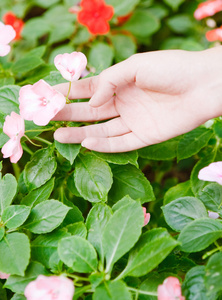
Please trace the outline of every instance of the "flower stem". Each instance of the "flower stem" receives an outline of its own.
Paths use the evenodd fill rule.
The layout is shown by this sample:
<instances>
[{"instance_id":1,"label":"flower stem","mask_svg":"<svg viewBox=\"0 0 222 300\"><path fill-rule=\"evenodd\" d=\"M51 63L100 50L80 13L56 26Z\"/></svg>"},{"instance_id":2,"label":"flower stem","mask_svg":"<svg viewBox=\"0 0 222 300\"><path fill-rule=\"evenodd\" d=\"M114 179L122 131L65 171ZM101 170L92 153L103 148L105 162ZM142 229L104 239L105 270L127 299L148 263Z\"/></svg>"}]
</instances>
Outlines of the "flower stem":
<instances>
[{"instance_id":1,"label":"flower stem","mask_svg":"<svg viewBox=\"0 0 222 300\"><path fill-rule=\"evenodd\" d=\"M15 164L13 163L12 165L15 176L18 181L20 174L20 168L18 164L17 163Z\"/></svg>"},{"instance_id":2,"label":"flower stem","mask_svg":"<svg viewBox=\"0 0 222 300\"><path fill-rule=\"evenodd\" d=\"M152 292L140 290L134 288L128 287L128 291L129 290L136 293L147 295L153 296L157 296L157 293L156 292Z\"/></svg>"},{"instance_id":3,"label":"flower stem","mask_svg":"<svg viewBox=\"0 0 222 300\"><path fill-rule=\"evenodd\" d=\"M38 137L34 137L35 140L42 142L49 145L52 145L52 143L42 138Z\"/></svg>"},{"instance_id":4,"label":"flower stem","mask_svg":"<svg viewBox=\"0 0 222 300\"><path fill-rule=\"evenodd\" d=\"M24 136L29 142L35 146L39 147L43 147L41 145L35 144L31 139L30 140L28 136L24 135Z\"/></svg>"},{"instance_id":5,"label":"flower stem","mask_svg":"<svg viewBox=\"0 0 222 300\"><path fill-rule=\"evenodd\" d=\"M82 277L72 274L66 273L65 275L69 277L78 280L76 281L81 281L79 280L84 281L90 282L90 280L88 278Z\"/></svg>"},{"instance_id":6,"label":"flower stem","mask_svg":"<svg viewBox=\"0 0 222 300\"><path fill-rule=\"evenodd\" d=\"M69 85L69 87L68 92L66 98L66 103L69 104L71 103L68 97L69 97L69 96L71 89L71 84L72 84L70 80Z\"/></svg>"},{"instance_id":7,"label":"flower stem","mask_svg":"<svg viewBox=\"0 0 222 300\"><path fill-rule=\"evenodd\" d=\"M53 127L49 127L51 128L42 129L28 130L25 131L25 133L30 132L41 132L53 130L56 128Z\"/></svg>"},{"instance_id":8,"label":"flower stem","mask_svg":"<svg viewBox=\"0 0 222 300\"><path fill-rule=\"evenodd\" d=\"M30 149L28 147L25 143L22 143L22 146L23 150L30 154L32 156L33 155L33 151Z\"/></svg>"}]
</instances>

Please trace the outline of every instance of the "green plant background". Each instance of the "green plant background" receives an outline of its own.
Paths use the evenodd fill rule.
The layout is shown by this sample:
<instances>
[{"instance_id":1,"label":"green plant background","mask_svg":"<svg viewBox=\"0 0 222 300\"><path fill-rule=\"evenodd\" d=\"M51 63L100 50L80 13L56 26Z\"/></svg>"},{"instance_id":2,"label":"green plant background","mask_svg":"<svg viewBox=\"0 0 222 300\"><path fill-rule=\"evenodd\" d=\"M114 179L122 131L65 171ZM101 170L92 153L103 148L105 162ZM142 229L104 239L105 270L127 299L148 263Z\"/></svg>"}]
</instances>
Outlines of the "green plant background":
<instances>
[{"instance_id":1,"label":"green plant background","mask_svg":"<svg viewBox=\"0 0 222 300\"><path fill-rule=\"evenodd\" d=\"M80 126L85 124L76 122L60 123L52 122L46 127L38 127L30 121L26 121L26 130L40 130L31 132L27 135L42 146L41 150L22 139L24 154L18 164L11 164L7 158L1 162L0 195L0 271L11 275L7 281L0 279L0 299L24 300L24 287L39 275L65 274L74 281L75 289L74 299L99 300L119 299L123 300L134 299L147 300L156 299L157 286L168 276L178 277L182 284L183 295L189 300L222 299L222 240L222 187L216 183L200 181L197 176L200 169L212 162L222 160L221 142L222 134L222 119L218 118L186 134L162 143L131 152L119 154L107 154L87 151L79 145L64 145L53 141L52 132L59 126ZM6 115L14 111L19 112L18 98L19 88L26 84L33 84L43 77L51 86L65 81L52 63L58 53L81 51L86 54L88 61L89 77L99 73L104 69L138 52L168 49L178 49L197 51L215 46L206 40L205 35L208 28L206 20L196 21L192 15L201 1L167 0L106 0L107 4L113 5L116 13L110 23L110 32L103 36L92 36L76 19L76 15L69 13L68 9L79 2L74 0L39 0L23 1L1 0L0 17L10 10L25 21L21 40L15 42L9 55L0 59L0 147L8 140L2 129ZM144 228L142 205L151 213L151 221ZM221 218L215 220L208 218L208 210L217 212ZM123 24L119 23L118 17L127 15L131 17ZM214 18L219 26L222 19L219 12ZM43 129L54 128L46 133Z\"/></svg>"}]
</instances>

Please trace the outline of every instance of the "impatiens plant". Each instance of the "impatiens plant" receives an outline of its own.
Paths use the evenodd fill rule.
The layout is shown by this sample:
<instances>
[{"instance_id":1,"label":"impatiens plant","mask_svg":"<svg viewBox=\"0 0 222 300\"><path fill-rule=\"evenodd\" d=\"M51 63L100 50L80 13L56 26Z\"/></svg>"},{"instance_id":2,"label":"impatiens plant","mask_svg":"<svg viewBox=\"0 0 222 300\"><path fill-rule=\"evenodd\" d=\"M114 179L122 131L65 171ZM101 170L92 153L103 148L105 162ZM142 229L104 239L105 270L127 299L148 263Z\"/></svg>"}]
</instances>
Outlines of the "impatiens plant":
<instances>
[{"instance_id":1,"label":"impatiens plant","mask_svg":"<svg viewBox=\"0 0 222 300\"><path fill-rule=\"evenodd\" d=\"M130 300L170 299L191 300L220 300L222 296L222 221L222 166L222 118L212 120L188 133L165 142L126 153L102 153L87 150L81 144L62 144L54 140L53 135L58 128L91 125L91 122L55 121L55 115L61 110L74 102L88 101L88 99L70 99L71 82L78 80L85 76L94 76L114 63L119 62L138 52L160 49L202 50L213 45L206 38L206 31L221 26L221 0L206 1L164 0L92 0L48 0L19 1L2 0L0 10L0 138L2 158L0 164L0 300L109 300L113 299ZM56 84L70 82L65 96L57 91ZM218 35L214 40L220 41Z\"/></svg>"}]
</instances>

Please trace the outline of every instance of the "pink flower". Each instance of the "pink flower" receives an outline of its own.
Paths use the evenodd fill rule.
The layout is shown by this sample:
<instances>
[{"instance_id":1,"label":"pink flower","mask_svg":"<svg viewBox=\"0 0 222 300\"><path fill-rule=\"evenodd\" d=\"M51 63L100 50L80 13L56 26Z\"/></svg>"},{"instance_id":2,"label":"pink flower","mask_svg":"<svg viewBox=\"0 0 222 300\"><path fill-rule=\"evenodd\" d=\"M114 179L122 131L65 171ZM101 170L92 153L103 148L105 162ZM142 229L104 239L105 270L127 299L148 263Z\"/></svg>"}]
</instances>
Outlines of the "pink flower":
<instances>
[{"instance_id":1,"label":"pink flower","mask_svg":"<svg viewBox=\"0 0 222 300\"><path fill-rule=\"evenodd\" d=\"M60 72L64 79L68 80L69 81L75 81L79 79L82 73L85 69L87 64L87 59L85 55L83 53L79 52L73 52L70 54L66 53L57 55L54 60L54 63L56 67Z\"/></svg>"},{"instance_id":2,"label":"pink flower","mask_svg":"<svg viewBox=\"0 0 222 300\"><path fill-rule=\"evenodd\" d=\"M13 163L17 163L17 162L21 157L23 153L23 150L20 143L20 140L24 133L25 128L24 121L21 116L17 114L13 111L10 116L6 116L5 122L3 128L3 132L6 134L10 137L9 141L3 146L1 151L3 154L3 158L5 158L10 157L10 161Z\"/></svg>"},{"instance_id":3,"label":"pink flower","mask_svg":"<svg viewBox=\"0 0 222 300\"><path fill-rule=\"evenodd\" d=\"M209 218L216 219L218 219L220 217L218 213L216 212L208 211L208 214Z\"/></svg>"},{"instance_id":4,"label":"pink flower","mask_svg":"<svg viewBox=\"0 0 222 300\"><path fill-rule=\"evenodd\" d=\"M1 21L0 23L0 56L5 56L10 52L11 48L8 44L10 42L15 38L16 34L16 33L12 26L8 25L4 25Z\"/></svg>"},{"instance_id":5,"label":"pink flower","mask_svg":"<svg viewBox=\"0 0 222 300\"><path fill-rule=\"evenodd\" d=\"M211 30L210 29L207 33L206 31L206 39L211 42L216 41L222 41L222 25L221 27Z\"/></svg>"},{"instance_id":6,"label":"pink flower","mask_svg":"<svg viewBox=\"0 0 222 300\"><path fill-rule=\"evenodd\" d=\"M147 225L150 220L150 213L146 213L146 208L145 207L141 207L143 208L144 218L144 226Z\"/></svg>"},{"instance_id":7,"label":"pink flower","mask_svg":"<svg viewBox=\"0 0 222 300\"><path fill-rule=\"evenodd\" d=\"M207 1L202 3L197 6L199 7L195 10L194 15L194 17L198 20L200 20L206 17L212 16L218 12L222 10L222 0L209 0Z\"/></svg>"},{"instance_id":8,"label":"pink flower","mask_svg":"<svg viewBox=\"0 0 222 300\"><path fill-rule=\"evenodd\" d=\"M21 88L19 93L20 111L21 116L26 120L32 120L36 125L43 126L47 125L52 118L63 108L66 102L65 98L62 94L55 90L47 83L43 80L39 80L38 82L33 85L27 85Z\"/></svg>"},{"instance_id":9,"label":"pink flower","mask_svg":"<svg viewBox=\"0 0 222 300\"><path fill-rule=\"evenodd\" d=\"M0 272L0 279L8 279L10 275L5 273Z\"/></svg>"},{"instance_id":10,"label":"pink flower","mask_svg":"<svg viewBox=\"0 0 222 300\"><path fill-rule=\"evenodd\" d=\"M71 300L73 299L74 291L74 287L73 282L69 279L65 277L61 276L50 276L48 277L43 275L39 275L37 279L31 282L26 286L24 294L27 299L28 300Z\"/></svg>"},{"instance_id":11,"label":"pink flower","mask_svg":"<svg viewBox=\"0 0 222 300\"><path fill-rule=\"evenodd\" d=\"M222 185L222 162L220 161L216 162L214 162L200 170L198 176L199 179L202 180L216 182Z\"/></svg>"},{"instance_id":12,"label":"pink flower","mask_svg":"<svg viewBox=\"0 0 222 300\"><path fill-rule=\"evenodd\" d=\"M158 286L158 300L185 300L185 297L182 296L181 291L181 286L179 281L178 278L174 277L169 277L164 280L163 284Z\"/></svg>"}]
</instances>

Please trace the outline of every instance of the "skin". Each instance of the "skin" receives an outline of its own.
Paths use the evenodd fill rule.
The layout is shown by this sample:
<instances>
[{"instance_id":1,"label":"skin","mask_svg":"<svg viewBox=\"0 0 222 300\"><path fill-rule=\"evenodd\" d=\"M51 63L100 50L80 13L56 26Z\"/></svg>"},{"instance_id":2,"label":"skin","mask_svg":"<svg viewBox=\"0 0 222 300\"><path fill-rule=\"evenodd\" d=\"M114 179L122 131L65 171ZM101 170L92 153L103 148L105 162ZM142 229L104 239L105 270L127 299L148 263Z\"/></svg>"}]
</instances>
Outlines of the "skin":
<instances>
[{"instance_id":1,"label":"skin","mask_svg":"<svg viewBox=\"0 0 222 300\"><path fill-rule=\"evenodd\" d=\"M81 127L65 128L59 128L54 134L54 138L61 143L81 143L85 148L101 152L123 152L138 149L150 145L162 142L191 130L197 127L212 118L220 116L222 112L222 46L207 50L195 52L177 50L168 50L151 52L134 55L128 59L103 71L100 75L80 80L72 83L69 99L91 98L89 102L68 104L56 116L53 120L93 122L109 120L101 123ZM55 88L66 96L68 91L68 83L55 86Z\"/></svg>"}]
</instances>

